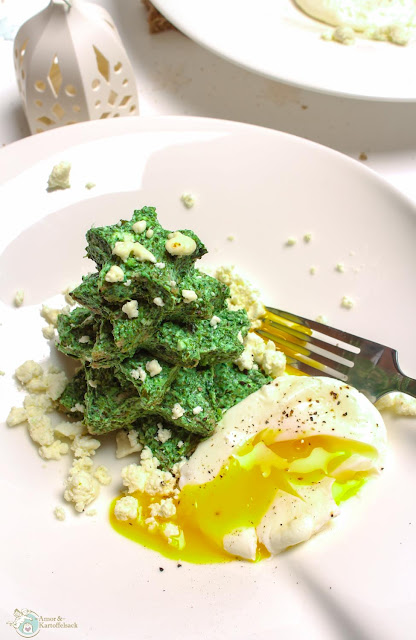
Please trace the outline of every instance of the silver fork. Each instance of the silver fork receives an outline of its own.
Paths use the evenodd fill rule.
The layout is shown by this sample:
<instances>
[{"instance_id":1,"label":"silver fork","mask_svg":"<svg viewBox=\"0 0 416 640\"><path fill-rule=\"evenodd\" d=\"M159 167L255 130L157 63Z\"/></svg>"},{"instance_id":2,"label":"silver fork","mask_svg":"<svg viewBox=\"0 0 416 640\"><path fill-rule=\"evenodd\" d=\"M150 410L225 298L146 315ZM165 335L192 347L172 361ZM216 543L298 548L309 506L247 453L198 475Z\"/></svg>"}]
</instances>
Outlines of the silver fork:
<instances>
[{"instance_id":1,"label":"silver fork","mask_svg":"<svg viewBox=\"0 0 416 640\"><path fill-rule=\"evenodd\" d=\"M416 397L416 380L404 375L399 366L397 351L385 346L312 320L278 309L267 307L266 317L262 319L262 326L255 331L261 336L272 340L286 354L289 367L310 375L323 375L333 377L346 382L365 394L373 402L391 391L400 391Z\"/></svg>"}]
</instances>

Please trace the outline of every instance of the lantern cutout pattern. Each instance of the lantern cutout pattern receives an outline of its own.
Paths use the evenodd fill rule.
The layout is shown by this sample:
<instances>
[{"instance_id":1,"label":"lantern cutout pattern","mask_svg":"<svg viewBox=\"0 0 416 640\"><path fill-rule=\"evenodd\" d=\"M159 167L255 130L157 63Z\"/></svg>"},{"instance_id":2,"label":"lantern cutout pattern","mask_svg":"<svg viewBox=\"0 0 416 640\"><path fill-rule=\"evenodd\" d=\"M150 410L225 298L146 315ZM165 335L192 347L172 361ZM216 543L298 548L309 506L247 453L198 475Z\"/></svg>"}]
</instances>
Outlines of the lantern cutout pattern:
<instances>
[{"instance_id":1,"label":"lantern cutout pattern","mask_svg":"<svg viewBox=\"0 0 416 640\"><path fill-rule=\"evenodd\" d=\"M38 133L60 126L90 120L138 114L138 98L133 70L112 18L102 7L78 0L52 0L46 8L23 24L16 36L14 43L14 59L17 82L31 133Z\"/></svg>"}]
</instances>

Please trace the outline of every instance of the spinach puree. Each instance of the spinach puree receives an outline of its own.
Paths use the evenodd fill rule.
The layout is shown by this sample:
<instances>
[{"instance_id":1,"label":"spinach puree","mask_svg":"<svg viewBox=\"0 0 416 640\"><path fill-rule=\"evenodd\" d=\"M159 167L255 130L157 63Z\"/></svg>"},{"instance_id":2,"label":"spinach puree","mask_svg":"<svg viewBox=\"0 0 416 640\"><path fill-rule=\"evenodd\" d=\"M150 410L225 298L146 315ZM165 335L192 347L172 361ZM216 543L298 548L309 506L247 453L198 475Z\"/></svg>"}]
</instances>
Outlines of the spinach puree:
<instances>
[{"instance_id":1,"label":"spinach puree","mask_svg":"<svg viewBox=\"0 0 416 640\"><path fill-rule=\"evenodd\" d=\"M245 310L232 311L227 308L228 287L217 280L198 271L194 263L208 251L196 234L188 229L180 232L194 241L196 249L189 255L171 255L164 246L171 232L163 228L157 219L155 207L144 207L135 211L131 220L121 220L118 224L90 229L87 233L87 255L96 262L96 272L83 278L83 282L70 293L80 305L68 314L60 314L58 318L59 348L65 354L81 361L82 367L68 384L60 400L61 408L79 419L81 415L79 408L84 409L83 420L90 434L100 434L123 428L136 430L139 442L150 448L160 461L163 468L169 468L183 457L191 454L200 439L211 434L223 412L271 380L259 371L242 372L232 363L243 351L242 338L247 334L250 324ZM141 261L132 255L120 257L112 252L117 242L138 243L151 254L155 261L147 259ZM172 433L164 443L158 439L158 430L164 428ZM146 221L146 230L136 234L132 227L139 221ZM133 300L133 314L127 314L122 306ZM118 275L116 281L106 275L113 266ZM182 294L184 290L193 292L190 299Z\"/></svg>"}]
</instances>

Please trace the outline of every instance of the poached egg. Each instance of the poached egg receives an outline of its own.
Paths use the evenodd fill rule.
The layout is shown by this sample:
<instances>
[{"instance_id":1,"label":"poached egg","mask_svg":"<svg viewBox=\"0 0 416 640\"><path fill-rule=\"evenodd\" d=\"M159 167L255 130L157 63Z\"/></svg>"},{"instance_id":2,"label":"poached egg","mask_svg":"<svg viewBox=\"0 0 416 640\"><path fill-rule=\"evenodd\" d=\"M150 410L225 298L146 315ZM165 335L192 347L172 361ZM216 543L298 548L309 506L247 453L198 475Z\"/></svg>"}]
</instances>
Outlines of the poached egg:
<instances>
[{"instance_id":1,"label":"poached egg","mask_svg":"<svg viewBox=\"0 0 416 640\"><path fill-rule=\"evenodd\" d=\"M284 375L252 394L226 412L212 436L200 443L194 453L181 469L176 512L167 522L176 526L181 534L168 540L157 532L149 532L144 524L145 516L131 523L113 521L113 526L122 533L172 558L198 563L229 561L236 557L254 561L279 553L286 548L307 540L339 514L339 504L358 491L369 475L377 473L383 467L386 450L386 431L382 417L366 397L345 383L331 378ZM146 514L154 498L136 492L142 514Z\"/></svg>"}]
</instances>

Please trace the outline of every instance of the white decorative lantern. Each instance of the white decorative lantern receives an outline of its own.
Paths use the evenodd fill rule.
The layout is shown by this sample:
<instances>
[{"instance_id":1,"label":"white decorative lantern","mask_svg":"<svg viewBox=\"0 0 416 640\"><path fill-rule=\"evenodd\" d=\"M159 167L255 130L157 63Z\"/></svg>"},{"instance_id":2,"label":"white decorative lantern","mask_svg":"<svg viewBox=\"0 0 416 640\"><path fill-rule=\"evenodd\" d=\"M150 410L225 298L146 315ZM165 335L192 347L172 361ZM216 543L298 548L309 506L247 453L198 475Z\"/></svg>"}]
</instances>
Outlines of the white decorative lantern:
<instances>
[{"instance_id":1,"label":"white decorative lantern","mask_svg":"<svg viewBox=\"0 0 416 640\"><path fill-rule=\"evenodd\" d=\"M51 0L50 4L41 12L30 19L19 29L14 42L14 60L18 86L31 132L36 133L64 125L89 120L138 114L138 98L133 70L111 16L102 7L79 0Z\"/></svg>"}]
</instances>

